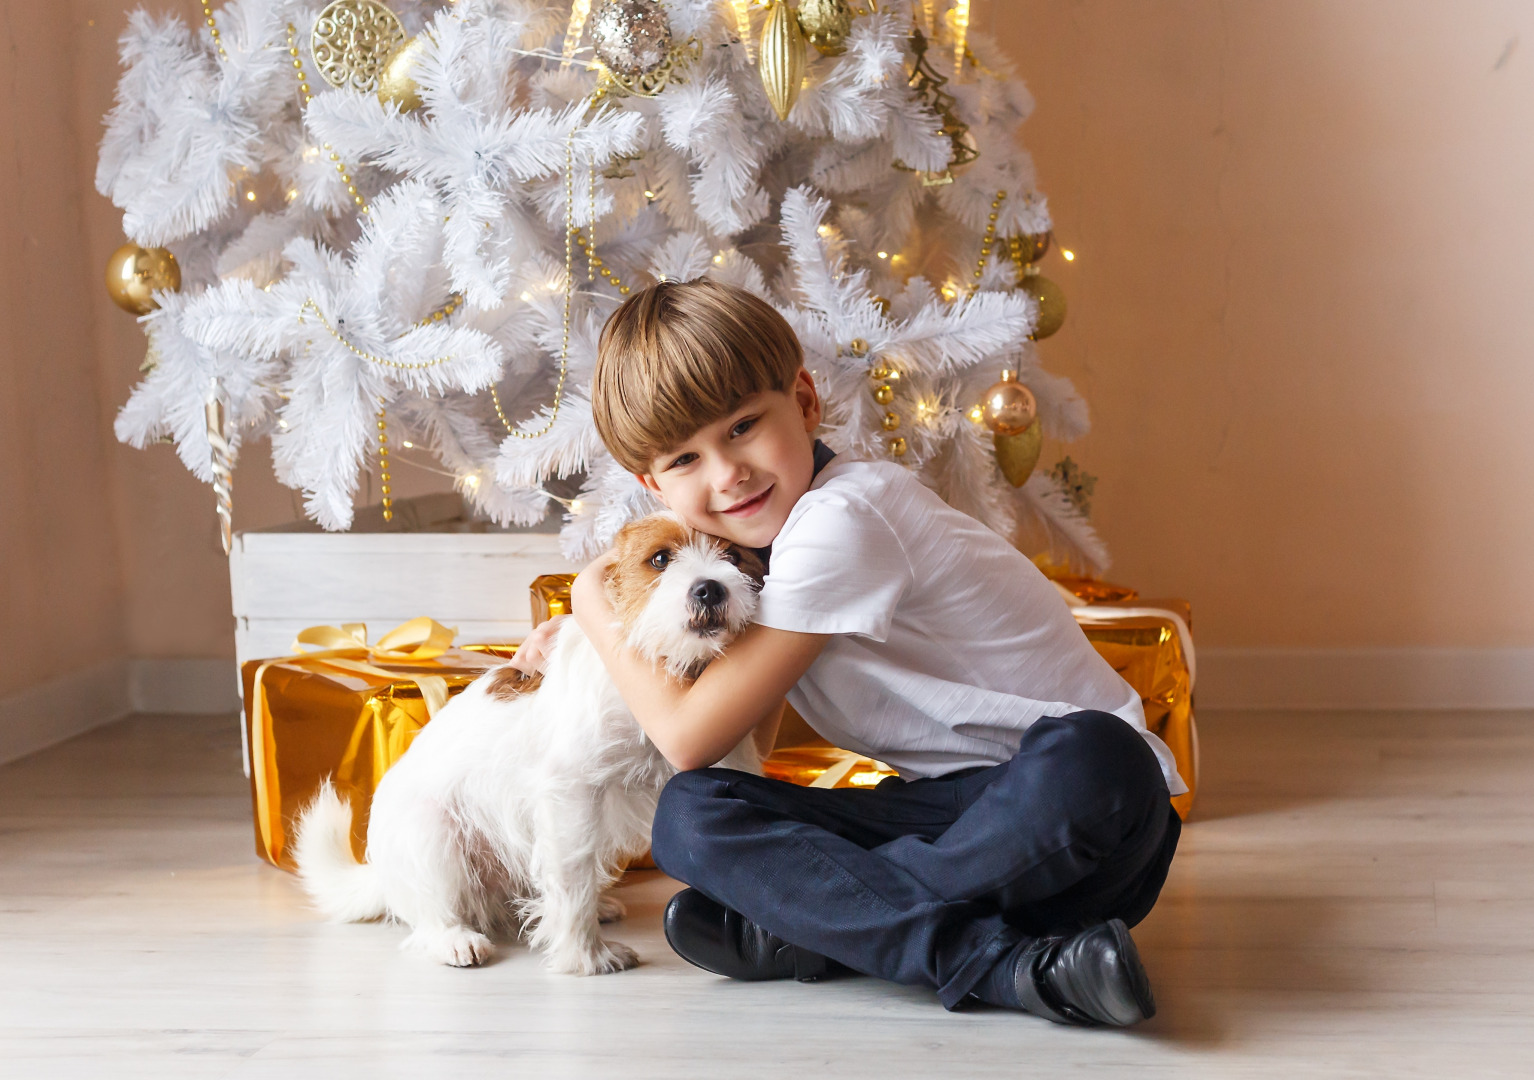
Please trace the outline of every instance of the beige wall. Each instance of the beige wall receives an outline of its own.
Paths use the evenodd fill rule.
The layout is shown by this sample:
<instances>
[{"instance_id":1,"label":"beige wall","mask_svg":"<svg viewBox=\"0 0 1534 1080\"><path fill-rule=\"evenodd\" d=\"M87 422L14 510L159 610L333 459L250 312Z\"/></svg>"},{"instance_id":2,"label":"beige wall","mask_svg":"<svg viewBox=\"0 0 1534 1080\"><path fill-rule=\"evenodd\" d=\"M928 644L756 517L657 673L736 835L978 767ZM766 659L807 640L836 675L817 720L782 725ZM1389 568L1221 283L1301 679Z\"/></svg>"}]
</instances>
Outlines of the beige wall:
<instances>
[{"instance_id":1,"label":"beige wall","mask_svg":"<svg viewBox=\"0 0 1534 1080\"><path fill-rule=\"evenodd\" d=\"M1153 592L1192 597L1202 643L1214 646L1528 646L1534 643L1534 301L1534 7L1514 0L1179 0L996 0L981 15L1021 66L1038 103L1025 131L1062 238L1080 257L1048 264L1073 304L1067 328L1044 345L1047 363L1075 377L1093 409L1096 431L1070 452L1101 477L1095 517L1117 555L1114 576Z\"/></svg>"},{"instance_id":2,"label":"beige wall","mask_svg":"<svg viewBox=\"0 0 1534 1080\"><path fill-rule=\"evenodd\" d=\"M1074 264L1048 263L1073 304L1068 327L1044 346L1049 364L1076 377L1093 408L1097 431L1069 451L1101 478L1094 513L1119 560L1113 575L1149 591L1192 597L1204 646L1534 645L1534 575L1527 574L1533 518L1534 306L1525 297L1534 232L1534 10L1513 2L1418 0L1247 1L993 0L976 11L1019 62L1039 102L1025 133ZM116 445L109 427L144 355L142 334L103 294L99 268L121 238L116 212L91 187L96 142L117 76L114 44L128 6L119 0L76 0L69 4L5 4L1 19L10 107L0 119L4 329L0 360L0 696L106 656L231 656L226 577L207 490L184 472L168 446L138 452ZM237 473L237 524L251 526L291 519L292 504L256 450ZM196 3L152 3L196 18Z\"/></svg>"}]
</instances>

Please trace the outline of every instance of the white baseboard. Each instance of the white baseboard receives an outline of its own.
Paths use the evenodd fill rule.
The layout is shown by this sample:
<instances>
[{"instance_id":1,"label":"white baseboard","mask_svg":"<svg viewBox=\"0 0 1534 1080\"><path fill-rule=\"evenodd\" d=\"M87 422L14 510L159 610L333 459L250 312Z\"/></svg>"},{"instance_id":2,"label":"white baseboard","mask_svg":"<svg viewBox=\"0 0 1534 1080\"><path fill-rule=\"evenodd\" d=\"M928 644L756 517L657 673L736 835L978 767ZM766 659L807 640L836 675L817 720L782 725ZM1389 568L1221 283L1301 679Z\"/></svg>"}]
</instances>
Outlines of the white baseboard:
<instances>
[{"instance_id":1,"label":"white baseboard","mask_svg":"<svg viewBox=\"0 0 1534 1080\"><path fill-rule=\"evenodd\" d=\"M1197 701L1201 708L1246 709L1534 709L1534 648L1267 649L1199 648Z\"/></svg>"},{"instance_id":2,"label":"white baseboard","mask_svg":"<svg viewBox=\"0 0 1534 1080\"><path fill-rule=\"evenodd\" d=\"M240 710L236 668L232 660L204 659L118 659L100 664L20 691L0 700L0 764L17 759L134 713L227 714Z\"/></svg>"},{"instance_id":3,"label":"white baseboard","mask_svg":"<svg viewBox=\"0 0 1534 1080\"><path fill-rule=\"evenodd\" d=\"M0 764L22 757L101 725L120 719L133 711L128 694L131 661L117 658L28 688L0 700Z\"/></svg>"}]
</instances>

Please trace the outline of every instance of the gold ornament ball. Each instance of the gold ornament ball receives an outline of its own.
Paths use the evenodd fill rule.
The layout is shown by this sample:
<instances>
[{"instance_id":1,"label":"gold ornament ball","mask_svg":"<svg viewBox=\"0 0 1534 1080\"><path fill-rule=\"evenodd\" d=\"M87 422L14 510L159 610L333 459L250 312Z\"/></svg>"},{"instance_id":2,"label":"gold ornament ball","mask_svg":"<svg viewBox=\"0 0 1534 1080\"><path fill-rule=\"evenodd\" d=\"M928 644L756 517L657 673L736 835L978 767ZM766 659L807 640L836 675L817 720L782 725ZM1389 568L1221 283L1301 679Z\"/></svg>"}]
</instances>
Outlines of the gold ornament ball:
<instances>
[{"instance_id":1,"label":"gold ornament ball","mask_svg":"<svg viewBox=\"0 0 1534 1080\"><path fill-rule=\"evenodd\" d=\"M1023 263L1034 263L1043 257L1051 247L1052 239L1052 232L1047 231L1042 233L1021 235L1018 239L1020 257Z\"/></svg>"},{"instance_id":2,"label":"gold ornament ball","mask_svg":"<svg viewBox=\"0 0 1534 1080\"><path fill-rule=\"evenodd\" d=\"M889 451L893 457L899 458L904 456L908 451L908 445L907 440L903 437L897 437L889 441Z\"/></svg>"},{"instance_id":3,"label":"gold ornament ball","mask_svg":"<svg viewBox=\"0 0 1534 1080\"><path fill-rule=\"evenodd\" d=\"M1064 292L1056 283L1040 274L1032 274L1025 277L1022 287L1038 303L1038 314L1034 332L1029 336L1036 341L1049 337L1059 330L1065 321L1067 304Z\"/></svg>"},{"instance_id":4,"label":"gold ornament ball","mask_svg":"<svg viewBox=\"0 0 1534 1080\"><path fill-rule=\"evenodd\" d=\"M768 99L780 121L786 119L797 100L802 86L806 61L806 45L797 16L785 0L773 0L762 30L759 52L758 67Z\"/></svg>"},{"instance_id":5,"label":"gold ornament ball","mask_svg":"<svg viewBox=\"0 0 1534 1080\"><path fill-rule=\"evenodd\" d=\"M893 401L894 395L893 388L887 384L880 384L873 389L873 397L876 402L881 405L888 405Z\"/></svg>"},{"instance_id":6,"label":"gold ornament ball","mask_svg":"<svg viewBox=\"0 0 1534 1080\"><path fill-rule=\"evenodd\" d=\"M886 412L881 420L881 426L886 431L895 431L900 425L900 416L893 412Z\"/></svg>"},{"instance_id":7,"label":"gold ornament ball","mask_svg":"<svg viewBox=\"0 0 1534 1080\"><path fill-rule=\"evenodd\" d=\"M1037 419L1037 402L1032 392L1016 380L1009 370L1003 373L1002 379L987 390L981 405L981 419L994 434L1005 436L1022 435Z\"/></svg>"},{"instance_id":8,"label":"gold ornament ball","mask_svg":"<svg viewBox=\"0 0 1534 1080\"><path fill-rule=\"evenodd\" d=\"M805 37L823 56L841 56L846 50L846 39L850 32L853 13L845 0L800 0L798 8L798 22Z\"/></svg>"},{"instance_id":9,"label":"gold ornament ball","mask_svg":"<svg viewBox=\"0 0 1534 1080\"><path fill-rule=\"evenodd\" d=\"M419 36L408 40L392 52L385 60L379 77L377 95L381 103L386 105L392 102L402 114L421 108L422 101L419 95L419 89L412 72L425 46L425 41Z\"/></svg>"},{"instance_id":10,"label":"gold ornament ball","mask_svg":"<svg viewBox=\"0 0 1534 1080\"><path fill-rule=\"evenodd\" d=\"M859 358L867 355L869 351L869 346L866 340L861 338L855 338L850 341L848 348L852 356Z\"/></svg>"},{"instance_id":11,"label":"gold ornament ball","mask_svg":"<svg viewBox=\"0 0 1534 1080\"><path fill-rule=\"evenodd\" d=\"M1036 466L1042 449L1042 431L1040 422L1036 420L1025 431L1012 435L995 434L993 438L994 451L1000 471L1012 486L1020 487L1026 482Z\"/></svg>"},{"instance_id":12,"label":"gold ornament ball","mask_svg":"<svg viewBox=\"0 0 1534 1080\"><path fill-rule=\"evenodd\" d=\"M317 72L331 86L338 89L349 88L365 94L377 90L379 75L386 60L407 38L403 26L393 11L377 0L333 0L316 18L311 36L311 52Z\"/></svg>"},{"instance_id":13,"label":"gold ornament ball","mask_svg":"<svg viewBox=\"0 0 1534 1080\"><path fill-rule=\"evenodd\" d=\"M163 248L144 248L129 242L116 250L108 260L105 276L108 293L118 306L135 315L147 314L158 306L152 294L157 291L178 291L182 282L178 264L171 252Z\"/></svg>"}]
</instances>

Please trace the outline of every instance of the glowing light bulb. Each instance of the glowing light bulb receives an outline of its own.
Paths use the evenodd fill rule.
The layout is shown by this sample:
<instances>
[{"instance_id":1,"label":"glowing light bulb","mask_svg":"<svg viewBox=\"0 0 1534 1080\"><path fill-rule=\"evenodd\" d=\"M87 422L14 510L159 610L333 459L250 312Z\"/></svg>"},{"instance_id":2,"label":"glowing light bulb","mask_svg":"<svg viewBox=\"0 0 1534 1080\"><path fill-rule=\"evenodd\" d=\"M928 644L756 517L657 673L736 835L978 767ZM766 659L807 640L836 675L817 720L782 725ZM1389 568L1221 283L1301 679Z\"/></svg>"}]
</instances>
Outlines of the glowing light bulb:
<instances>
[{"instance_id":1,"label":"glowing light bulb","mask_svg":"<svg viewBox=\"0 0 1534 1080\"><path fill-rule=\"evenodd\" d=\"M714 256L712 261L716 264L722 264L724 260L724 253L719 253Z\"/></svg>"},{"instance_id":2,"label":"glowing light bulb","mask_svg":"<svg viewBox=\"0 0 1534 1080\"><path fill-rule=\"evenodd\" d=\"M527 291L523 291L520 295L520 299L524 302L530 302L532 299L532 294Z\"/></svg>"},{"instance_id":3,"label":"glowing light bulb","mask_svg":"<svg viewBox=\"0 0 1534 1080\"><path fill-rule=\"evenodd\" d=\"M876 252L879 259L888 259L889 255L887 251L881 251Z\"/></svg>"},{"instance_id":4,"label":"glowing light bulb","mask_svg":"<svg viewBox=\"0 0 1534 1080\"><path fill-rule=\"evenodd\" d=\"M463 482L465 486L471 489L477 489L480 482L479 477L474 475L463 476Z\"/></svg>"},{"instance_id":5,"label":"glowing light bulb","mask_svg":"<svg viewBox=\"0 0 1534 1080\"><path fill-rule=\"evenodd\" d=\"M569 503L569 509L571 513L576 514L581 513L584 503L579 499L573 500Z\"/></svg>"},{"instance_id":6,"label":"glowing light bulb","mask_svg":"<svg viewBox=\"0 0 1534 1080\"><path fill-rule=\"evenodd\" d=\"M651 190L647 189L643 192L647 200L654 200L656 197L656 193Z\"/></svg>"},{"instance_id":7,"label":"glowing light bulb","mask_svg":"<svg viewBox=\"0 0 1534 1080\"><path fill-rule=\"evenodd\" d=\"M414 445L412 441L406 440L402 442L403 448L408 449L413 449Z\"/></svg>"},{"instance_id":8,"label":"glowing light bulb","mask_svg":"<svg viewBox=\"0 0 1534 1080\"><path fill-rule=\"evenodd\" d=\"M827 237L831 235L832 230L830 226L822 223L817 229L817 233L822 237Z\"/></svg>"},{"instance_id":9,"label":"glowing light bulb","mask_svg":"<svg viewBox=\"0 0 1534 1080\"><path fill-rule=\"evenodd\" d=\"M969 410L967 415L972 422L979 423L983 422L984 416L984 411L982 405L976 404Z\"/></svg>"},{"instance_id":10,"label":"glowing light bulb","mask_svg":"<svg viewBox=\"0 0 1534 1080\"><path fill-rule=\"evenodd\" d=\"M1071 250L1067 249L1062 249L1062 257L1067 261L1074 261L1075 257L1075 253Z\"/></svg>"}]
</instances>

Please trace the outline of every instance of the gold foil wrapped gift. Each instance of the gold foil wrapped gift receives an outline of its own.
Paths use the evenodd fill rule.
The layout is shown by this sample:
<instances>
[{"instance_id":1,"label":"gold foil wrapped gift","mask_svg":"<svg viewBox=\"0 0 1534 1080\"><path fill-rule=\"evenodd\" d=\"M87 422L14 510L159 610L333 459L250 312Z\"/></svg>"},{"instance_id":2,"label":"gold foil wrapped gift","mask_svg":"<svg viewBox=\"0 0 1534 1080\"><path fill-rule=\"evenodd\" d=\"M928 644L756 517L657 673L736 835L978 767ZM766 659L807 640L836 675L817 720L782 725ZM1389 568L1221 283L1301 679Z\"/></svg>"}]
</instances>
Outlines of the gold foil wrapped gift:
<instances>
[{"instance_id":1,"label":"gold foil wrapped gift","mask_svg":"<svg viewBox=\"0 0 1534 1080\"><path fill-rule=\"evenodd\" d=\"M1189 605L1183 600L1140 600L1134 589L1085 578L1057 577L1055 582L1068 597L1079 624L1095 648L1141 696L1148 728L1169 745L1190 792L1172 799L1173 806L1184 820L1189 814L1197 785L1198 743L1192 708L1194 666ZM768 776L808 786L837 787L871 787L894 772L885 764L830 746L790 708L786 711L773 754L763 765ZM540 576L531 588L535 624L555 614L569 613L570 574Z\"/></svg>"},{"instance_id":2,"label":"gold foil wrapped gift","mask_svg":"<svg viewBox=\"0 0 1534 1080\"><path fill-rule=\"evenodd\" d=\"M454 632L429 619L411 620L368 645L365 626L312 627L302 632L294 643L294 656L246 662L243 669L257 853L271 863L291 870L290 829L294 818L328 775L354 808L352 847L360 860L365 849L369 805L377 784L435 712L482 673L514 652L514 646L452 647Z\"/></svg>"}]
</instances>

